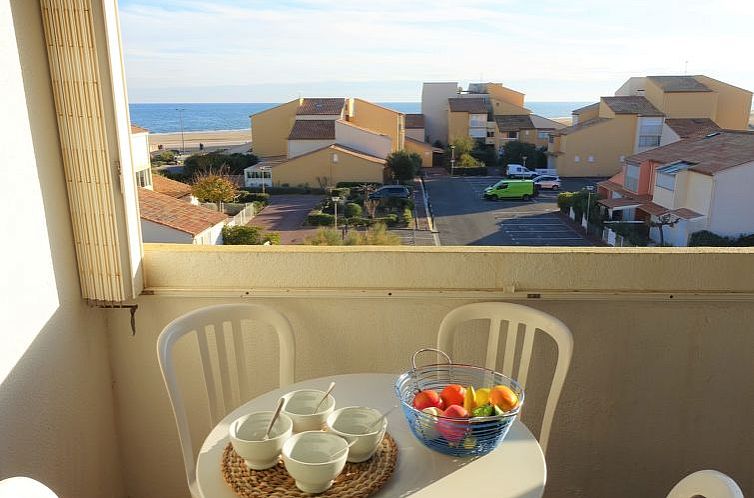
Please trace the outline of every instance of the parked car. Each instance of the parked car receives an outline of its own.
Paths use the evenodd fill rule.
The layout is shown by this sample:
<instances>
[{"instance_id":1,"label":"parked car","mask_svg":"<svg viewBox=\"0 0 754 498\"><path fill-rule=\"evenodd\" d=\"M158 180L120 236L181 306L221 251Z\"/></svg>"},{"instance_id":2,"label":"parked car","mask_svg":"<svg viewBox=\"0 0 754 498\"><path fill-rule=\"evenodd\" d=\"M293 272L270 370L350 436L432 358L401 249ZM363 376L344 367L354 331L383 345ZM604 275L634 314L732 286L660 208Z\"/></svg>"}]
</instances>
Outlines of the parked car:
<instances>
[{"instance_id":1,"label":"parked car","mask_svg":"<svg viewBox=\"0 0 754 498\"><path fill-rule=\"evenodd\" d=\"M499 181L495 184L485 188L483 195L485 199L496 200L515 198L527 201L538 194L538 189L532 180L506 180Z\"/></svg>"},{"instance_id":2,"label":"parked car","mask_svg":"<svg viewBox=\"0 0 754 498\"><path fill-rule=\"evenodd\" d=\"M531 170L522 165L518 164L508 164L506 172L508 177L514 178L531 179L539 175L537 173Z\"/></svg>"},{"instance_id":3,"label":"parked car","mask_svg":"<svg viewBox=\"0 0 754 498\"><path fill-rule=\"evenodd\" d=\"M373 192L369 194L368 198L371 200L377 200L385 198L397 198L406 199L411 196L411 192L408 187L400 185L388 185L379 188Z\"/></svg>"},{"instance_id":4,"label":"parked car","mask_svg":"<svg viewBox=\"0 0 754 498\"><path fill-rule=\"evenodd\" d=\"M556 176L546 175L542 175L534 178L533 180L536 186L541 189L559 190L561 187L561 183L560 178Z\"/></svg>"}]
</instances>

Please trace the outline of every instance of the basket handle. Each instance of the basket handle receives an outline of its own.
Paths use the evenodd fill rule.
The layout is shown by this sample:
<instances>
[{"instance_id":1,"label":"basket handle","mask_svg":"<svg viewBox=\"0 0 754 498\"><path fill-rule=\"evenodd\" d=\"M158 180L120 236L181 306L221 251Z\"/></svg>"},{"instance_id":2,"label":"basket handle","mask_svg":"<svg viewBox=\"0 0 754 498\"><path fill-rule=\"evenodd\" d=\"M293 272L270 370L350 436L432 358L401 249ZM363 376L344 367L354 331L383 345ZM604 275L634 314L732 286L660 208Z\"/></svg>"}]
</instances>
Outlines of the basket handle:
<instances>
[{"instance_id":1,"label":"basket handle","mask_svg":"<svg viewBox=\"0 0 754 498\"><path fill-rule=\"evenodd\" d=\"M448 363L452 365L452 361L449 355L443 351L439 349L430 347L426 347L420 349L413 353L411 361L413 369L417 368L416 360L418 355L422 353L431 351L437 353L441 355L447 359Z\"/></svg>"}]
</instances>

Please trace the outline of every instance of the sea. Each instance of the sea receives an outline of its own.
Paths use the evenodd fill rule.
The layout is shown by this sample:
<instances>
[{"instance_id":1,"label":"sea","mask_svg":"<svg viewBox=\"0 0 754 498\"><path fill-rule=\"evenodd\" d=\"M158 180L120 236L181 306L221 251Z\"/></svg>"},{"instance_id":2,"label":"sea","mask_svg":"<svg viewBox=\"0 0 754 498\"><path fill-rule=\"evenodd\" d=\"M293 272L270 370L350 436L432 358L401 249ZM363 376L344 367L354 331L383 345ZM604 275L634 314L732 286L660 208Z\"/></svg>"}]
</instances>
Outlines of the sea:
<instances>
[{"instance_id":1,"label":"sea","mask_svg":"<svg viewBox=\"0 0 754 498\"><path fill-rule=\"evenodd\" d=\"M249 115L280 105L276 103L131 103L130 108L131 123L149 130L153 133L168 133L184 131L211 131L249 129L250 125ZM526 102L526 107L536 114L549 118L570 116L572 110L588 104L590 102ZM380 105L405 113L421 113L421 102L381 102Z\"/></svg>"}]
</instances>

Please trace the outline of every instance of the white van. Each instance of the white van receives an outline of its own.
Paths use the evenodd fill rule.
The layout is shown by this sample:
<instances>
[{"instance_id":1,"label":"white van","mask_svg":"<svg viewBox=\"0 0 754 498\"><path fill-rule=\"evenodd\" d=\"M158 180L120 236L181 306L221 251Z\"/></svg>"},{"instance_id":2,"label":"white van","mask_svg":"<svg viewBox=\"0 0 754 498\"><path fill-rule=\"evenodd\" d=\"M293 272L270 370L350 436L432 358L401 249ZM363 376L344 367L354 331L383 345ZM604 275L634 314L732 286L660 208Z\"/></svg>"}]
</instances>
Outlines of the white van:
<instances>
[{"instance_id":1,"label":"white van","mask_svg":"<svg viewBox=\"0 0 754 498\"><path fill-rule=\"evenodd\" d=\"M508 164L507 169L507 176L525 179L530 179L538 175L536 172L529 169L520 164Z\"/></svg>"}]
</instances>

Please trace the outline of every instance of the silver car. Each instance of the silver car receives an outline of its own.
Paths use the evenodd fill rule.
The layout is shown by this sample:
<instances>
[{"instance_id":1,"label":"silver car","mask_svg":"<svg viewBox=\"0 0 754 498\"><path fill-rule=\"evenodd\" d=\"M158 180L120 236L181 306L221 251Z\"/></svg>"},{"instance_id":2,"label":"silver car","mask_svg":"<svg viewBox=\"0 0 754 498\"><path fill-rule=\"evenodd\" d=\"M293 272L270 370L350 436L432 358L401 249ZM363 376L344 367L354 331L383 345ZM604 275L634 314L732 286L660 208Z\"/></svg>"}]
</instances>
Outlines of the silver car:
<instances>
[{"instance_id":1,"label":"silver car","mask_svg":"<svg viewBox=\"0 0 754 498\"><path fill-rule=\"evenodd\" d=\"M561 186L561 182L559 177L555 176L547 175L542 175L534 178L533 180L536 186L540 189L559 190Z\"/></svg>"}]
</instances>

